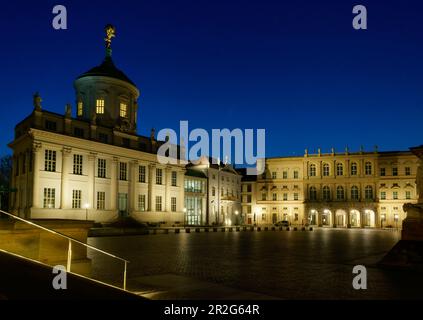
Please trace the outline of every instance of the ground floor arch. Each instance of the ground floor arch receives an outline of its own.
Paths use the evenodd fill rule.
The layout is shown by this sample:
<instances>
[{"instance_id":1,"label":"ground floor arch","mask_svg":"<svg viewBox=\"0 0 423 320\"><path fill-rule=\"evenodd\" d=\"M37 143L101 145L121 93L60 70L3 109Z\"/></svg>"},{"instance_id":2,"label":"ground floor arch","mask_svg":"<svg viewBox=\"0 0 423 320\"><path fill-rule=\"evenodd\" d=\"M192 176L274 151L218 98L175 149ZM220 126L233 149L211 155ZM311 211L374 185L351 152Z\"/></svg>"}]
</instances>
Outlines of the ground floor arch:
<instances>
[{"instance_id":1,"label":"ground floor arch","mask_svg":"<svg viewBox=\"0 0 423 320\"><path fill-rule=\"evenodd\" d=\"M347 214L347 212L346 211L342 209L338 209L335 213L335 223L336 227L339 227L346 228L348 223Z\"/></svg>"},{"instance_id":2,"label":"ground floor arch","mask_svg":"<svg viewBox=\"0 0 423 320\"><path fill-rule=\"evenodd\" d=\"M376 221L375 217L375 213L373 210L367 209L365 211L364 209L363 222L363 227L369 227L374 228L375 226L375 221Z\"/></svg>"},{"instance_id":3,"label":"ground floor arch","mask_svg":"<svg viewBox=\"0 0 423 320\"><path fill-rule=\"evenodd\" d=\"M309 211L308 218L308 224L313 226L317 226L319 223L318 216L319 214L317 210L316 209L312 209Z\"/></svg>"},{"instance_id":4,"label":"ground floor arch","mask_svg":"<svg viewBox=\"0 0 423 320\"><path fill-rule=\"evenodd\" d=\"M332 226L332 211L328 209L324 209L321 216L321 226L325 227L329 227Z\"/></svg>"},{"instance_id":5,"label":"ground floor arch","mask_svg":"<svg viewBox=\"0 0 423 320\"><path fill-rule=\"evenodd\" d=\"M349 223L351 227L361 227L361 218L360 211L356 210L357 209L354 209L350 210L350 221Z\"/></svg>"}]
</instances>

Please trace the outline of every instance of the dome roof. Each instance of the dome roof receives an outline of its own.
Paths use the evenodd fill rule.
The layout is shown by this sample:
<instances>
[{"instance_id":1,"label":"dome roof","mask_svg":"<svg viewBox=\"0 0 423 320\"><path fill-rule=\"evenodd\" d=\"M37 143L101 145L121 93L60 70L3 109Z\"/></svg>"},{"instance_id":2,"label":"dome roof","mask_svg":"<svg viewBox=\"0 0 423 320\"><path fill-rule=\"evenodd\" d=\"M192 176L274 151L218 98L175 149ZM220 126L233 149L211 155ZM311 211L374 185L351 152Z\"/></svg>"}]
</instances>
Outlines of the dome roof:
<instances>
[{"instance_id":1,"label":"dome roof","mask_svg":"<svg viewBox=\"0 0 423 320\"><path fill-rule=\"evenodd\" d=\"M120 70L115 66L111 57L107 55L101 65L95 67L89 70L78 77L76 78L78 79L91 76L100 76L109 77L121 80L127 82L136 87L136 85Z\"/></svg>"}]
</instances>

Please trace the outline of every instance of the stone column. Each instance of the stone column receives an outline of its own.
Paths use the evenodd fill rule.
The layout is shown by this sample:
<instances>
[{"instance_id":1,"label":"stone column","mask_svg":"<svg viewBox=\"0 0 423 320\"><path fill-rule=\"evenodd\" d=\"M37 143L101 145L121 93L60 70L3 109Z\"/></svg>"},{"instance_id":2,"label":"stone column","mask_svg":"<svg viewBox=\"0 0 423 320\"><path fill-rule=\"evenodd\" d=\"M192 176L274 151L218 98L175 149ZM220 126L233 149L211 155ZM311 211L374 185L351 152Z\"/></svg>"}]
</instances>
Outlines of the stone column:
<instances>
[{"instance_id":1,"label":"stone column","mask_svg":"<svg viewBox=\"0 0 423 320\"><path fill-rule=\"evenodd\" d=\"M349 207L348 209L347 207L346 214L346 220L347 218L346 224L347 228L351 228L350 213Z\"/></svg>"},{"instance_id":2,"label":"stone column","mask_svg":"<svg viewBox=\"0 0 423 320\"><path fill-rule=\"evenodd\" d=\"M148 177L148 203L147 207L149 212L153 211L154 210L153 205L154 195L154 191L155 177L156 173L155 172L156 166L154 163L150 163L148 167L149 168Z\"/></svg>"},{"instance_id":3,"label":"stone column","mask_svg":"<svg viewBox=\"0 0 423 320\"><path fill-rule=\"evenodd\" d=\"M112 210L116 211L117 209L117 203L118 183L117 175L118 173L118 164L119 160L117 157L113 157L110 168L110 177L111 181L110 188L110 210Z\"/></svg>"},{"instance_id":4,"label":"stone column","mask_svg":"<svg viewBox=\"0 0 423 320\"><path fill-rule=\"evenodd\" d=\"M61 202L60 207L61 209L65 209L69 207L69 202L66 201L70 192L68 189L68 177L71 166L70 161L71 163L71 159L72 149L69 147L64 147L62 150L62 154L61 185Z\"/></svg>"},{"instance_id":5,"label":"stone column","mask_svg":"<svg viewBox=\"0 0 423 320\"><path fill-rule=\"evenodd\" d=\"M40 190L39 179L40 166L41 162L41 157L42 155L40 151L42 146L41 143L35 142L32 149L33 155L33 180L32 201L32 207L35 208L40 208L41 206L39 190Z\"/></svg>"}]
</instances>

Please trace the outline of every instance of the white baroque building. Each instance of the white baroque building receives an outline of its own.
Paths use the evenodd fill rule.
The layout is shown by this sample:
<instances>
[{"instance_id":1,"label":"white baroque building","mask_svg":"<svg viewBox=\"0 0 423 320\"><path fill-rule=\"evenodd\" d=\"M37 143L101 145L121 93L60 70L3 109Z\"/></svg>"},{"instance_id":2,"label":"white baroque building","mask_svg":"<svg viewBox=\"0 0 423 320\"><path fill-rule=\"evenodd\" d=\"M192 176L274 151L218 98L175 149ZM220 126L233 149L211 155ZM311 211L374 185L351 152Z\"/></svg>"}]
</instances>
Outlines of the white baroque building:
<instances>
[{"instance_id":1,"label":"white baroque building","mask_svg":"<svg viewBox=\"0 0 423 320\"><path fill-rule=\"evenodd\" d=\"M174 223L184 223L184 165L163 165L158 162L156 153L158 148L163 142L156 141L153 129L150 137L136 135L139 91L133 82L121 71L115 67L111 57L111 50L107 49L103 63L78 77L74 84L76 95L76 114L72 115L71 105L67 105L65 114L61 115L44 110L41 105L41 99L38 94L34 95L34 108L32 113L15 127L15 140L8 145L13 149L13 169L12 186L18 190L11 197L11 209L13 213L26 218L49 219L65 219L92 220L100 222L112 221L121 216L131 216L140 221Z\"/></svg>"}]
</instances>

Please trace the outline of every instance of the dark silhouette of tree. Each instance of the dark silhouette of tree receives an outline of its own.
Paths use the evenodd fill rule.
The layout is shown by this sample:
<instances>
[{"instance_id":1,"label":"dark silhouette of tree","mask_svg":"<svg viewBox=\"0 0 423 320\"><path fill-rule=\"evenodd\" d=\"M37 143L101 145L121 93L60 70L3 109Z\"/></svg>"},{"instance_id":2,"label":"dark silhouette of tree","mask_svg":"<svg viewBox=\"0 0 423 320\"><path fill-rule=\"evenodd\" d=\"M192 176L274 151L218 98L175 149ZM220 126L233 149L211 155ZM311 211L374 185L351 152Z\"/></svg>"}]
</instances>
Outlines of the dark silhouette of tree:
<instances>
[{"instance_id":1,"label":"dark silhouette of tree","mask_svg":"<svg viewBox=\"0 0 423 320\"><path fill-rule=\"evenodd\" d=\"M1 209L6 211L8 210L9 198L9 192L10 182L12 170L12 157L9 155L0 158L0 199Z\"/></svg>"}]
</instances>

